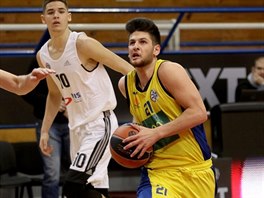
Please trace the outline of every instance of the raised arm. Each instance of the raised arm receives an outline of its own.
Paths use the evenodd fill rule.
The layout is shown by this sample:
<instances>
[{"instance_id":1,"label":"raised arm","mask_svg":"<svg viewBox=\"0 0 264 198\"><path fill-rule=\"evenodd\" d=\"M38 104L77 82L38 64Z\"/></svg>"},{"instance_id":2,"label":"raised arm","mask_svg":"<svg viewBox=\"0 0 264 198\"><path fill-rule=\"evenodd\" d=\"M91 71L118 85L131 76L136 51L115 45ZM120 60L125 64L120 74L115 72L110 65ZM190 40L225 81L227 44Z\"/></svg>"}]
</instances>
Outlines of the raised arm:
<instances>
[{"instance_id":1,"label":"raised arm","mask_svg":"<svg viewBox=\"0 0 264 198\"><path fill-rule=\"evenodd\" d=\"M168 61L162 64L159 70L158 74L161 81L164 86L172 96L174 98L175 102L179 104L183 109L183 113L176 119L164 125L160 126L158 130L167 131L162 134L162 138L177 134L186 129L191 128L200 124L207 120L207 112L200 94L198 90L192 81L189 77L185 69L179 64Z\"/></svg>"},{"instance_id":2,"label":"raised arm","mask_svg":"<svg viewBox=\"0 0 264 198\"><path fill-rule=\"evenodd\" d=\"M97 62L99 62L112 69L125 75L126 74L130 71L134 69L134 67L128 63L128 62L111 51L103 46L101 43L94 39L89 37L84 34L83 34L79 36L77 43L77 48L79 53L81 57L85 58L86 60L91 59Z\"/></svg>"}]
</instances>

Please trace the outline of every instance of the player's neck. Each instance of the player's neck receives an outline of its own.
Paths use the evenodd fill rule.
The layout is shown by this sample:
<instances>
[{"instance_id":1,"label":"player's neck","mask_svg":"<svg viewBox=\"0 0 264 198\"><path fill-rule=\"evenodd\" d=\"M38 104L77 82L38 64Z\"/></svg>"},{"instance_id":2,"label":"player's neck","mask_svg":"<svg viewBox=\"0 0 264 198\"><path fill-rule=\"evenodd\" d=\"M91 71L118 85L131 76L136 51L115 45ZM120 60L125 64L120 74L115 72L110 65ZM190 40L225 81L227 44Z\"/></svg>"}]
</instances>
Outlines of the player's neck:
<instances>
[{"instance_id":1,"label":"player's neck","mask_svg":"<svg viewBox=\"0 0 264 198\"><path fill-rule=\"evenodd\" d=\"M68 39L71 32L68 28L66 31L65 31L61 34L52 35L51 38L49 45L51 47L54 49L55 49L59 51L64 50L65 45L66 45Z\"/></svg>"},{"instance_id":2,"label":"player's neck","mask_svg":"<svg viewBox=\"0 0 264 198\"><path fill-rule=\"evenodd\" d=\"M156 62L156 60L153 60L153 61L146 65L142 67L136 67L136 69L138 76L140 80L143 79L147 80L147 81L152 77L154 70Z\"/></svg>"},{"instance_id":3,"label":"player's neck","mask_svg":"<svg viewBox=\"0 0 264 198\"><path fill-rule=\"evenodd\" d=\"M154 67L150 65L147 66L149 67L140 68L137 70L137 74L139 79L138 85L143 91L151 78L152 78L154 70Z\"/></svg>"}]
</instances>

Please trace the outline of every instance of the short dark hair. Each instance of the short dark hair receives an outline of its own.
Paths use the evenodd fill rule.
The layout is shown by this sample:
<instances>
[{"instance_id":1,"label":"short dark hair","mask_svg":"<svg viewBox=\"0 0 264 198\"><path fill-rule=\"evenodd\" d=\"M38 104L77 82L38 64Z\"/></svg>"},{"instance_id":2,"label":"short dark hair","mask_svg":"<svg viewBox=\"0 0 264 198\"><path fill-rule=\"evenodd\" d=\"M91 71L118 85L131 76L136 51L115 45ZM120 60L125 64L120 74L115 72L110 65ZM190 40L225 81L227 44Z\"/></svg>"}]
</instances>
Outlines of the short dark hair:
<instances>
[{"instance_id":1,"label":"short dark hair","mask_svg":"<svg viewBox=\"0 0 264 198\"><path fill-rule=\"evenodd\" d=\"M126 31L130 34L131 34L136 31L140 31L147 32L151 35L152 39L155 44L160 44L161 42L160 33L158 28L154 22L150 19L140 17L142 18L134 18L130 20L126 23Z\"/></svg>"},{"instance_id":2,"label":"short dark hair","mask_svg":"<svg viewBox=\"0 0 264 198\"><path fill-rule=\"evenodd\" d=\"M68 10L68 4L67 0L43 0L42 7L43 13L45 11L46 7L47 4L51 2L58 1L59 1L65 4L65 5Z\"/></svg>"}]
</instances>

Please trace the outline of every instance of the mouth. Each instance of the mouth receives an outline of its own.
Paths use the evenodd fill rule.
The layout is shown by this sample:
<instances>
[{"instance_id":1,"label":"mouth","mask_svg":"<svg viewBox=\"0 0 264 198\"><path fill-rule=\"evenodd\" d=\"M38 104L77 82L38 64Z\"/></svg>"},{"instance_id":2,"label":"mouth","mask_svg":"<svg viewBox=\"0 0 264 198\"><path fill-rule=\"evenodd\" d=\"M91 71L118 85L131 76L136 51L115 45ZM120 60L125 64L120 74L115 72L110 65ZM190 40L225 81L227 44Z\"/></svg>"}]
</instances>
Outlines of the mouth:
<instances>
[{"instance_id":1,"label":"mouth","mask_svg":"<svg viewBox=\"0 0 264 198\"><path fill-rule=\"evenodd\" d=\"M133 53L131 57L132 61L133 60L140 58L140 55L137 53Z\"/></svg>"},{"instance_id":2,"label":"mouth","mask_svg":"<svg viewBox=\"0 0 264 198\"><path fill-rule=\"evenodd\" d=\"M53 25L60 25L60 22L59 21L55 21L54 23L53 21Z\"/></svg>"}]
</instances>

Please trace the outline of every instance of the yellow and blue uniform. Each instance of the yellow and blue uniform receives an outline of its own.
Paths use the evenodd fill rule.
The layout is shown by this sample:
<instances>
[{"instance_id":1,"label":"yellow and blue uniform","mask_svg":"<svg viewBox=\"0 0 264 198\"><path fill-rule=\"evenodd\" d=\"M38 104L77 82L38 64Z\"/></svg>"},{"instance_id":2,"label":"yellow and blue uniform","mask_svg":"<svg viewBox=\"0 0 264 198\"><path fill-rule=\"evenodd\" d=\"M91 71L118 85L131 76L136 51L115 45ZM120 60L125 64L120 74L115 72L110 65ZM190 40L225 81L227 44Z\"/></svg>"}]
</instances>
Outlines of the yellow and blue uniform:
<instances>
[{"instance_id":1,"label":"yellow and blue uniform","mask_svg":"<svg viewBox=\"0 0 264 198\"><path fill-rule=\"evenodd\" d=\"M215 187L215 180L212 168L211 152L204 133L203 124L196 127L182 131L178 134L170 137L164 138L154 144L154 153L151 159L142 170L141 184L138 189L138 198L155 198L198 197L205 197L207 198L214 197ZM163 86L158 77L158 69L165 60L157 60L153 75L143 91L138 87L139 81L135 71L131 71L126 77L125 81L126 91L130 111L136 121L146 127L151 128L157 127L176 119L182 114L182 109L180 105L176 103L174 98L171 95ZM208 186L205 190L201 186Z\"/></svg>"}]
</instances>

